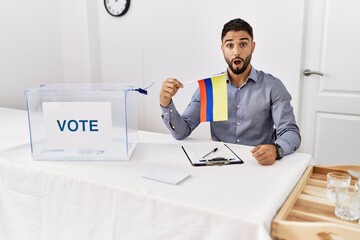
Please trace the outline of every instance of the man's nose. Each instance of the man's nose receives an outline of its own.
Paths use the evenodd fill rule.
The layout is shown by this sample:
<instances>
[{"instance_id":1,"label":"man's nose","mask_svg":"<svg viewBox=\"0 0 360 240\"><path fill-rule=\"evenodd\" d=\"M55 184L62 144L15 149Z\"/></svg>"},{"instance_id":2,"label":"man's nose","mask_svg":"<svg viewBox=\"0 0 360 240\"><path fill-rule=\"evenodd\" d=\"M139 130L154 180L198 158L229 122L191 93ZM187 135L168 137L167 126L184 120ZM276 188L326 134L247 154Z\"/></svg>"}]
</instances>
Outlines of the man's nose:
<instances>
[{"instance_id":1,"label":"man's nose","mask_svg":"<svg viewBox=\"0 0 360 240\"><path fill-rule=\"evenodd\" d=\"M240 55L240 51L241 53L240 47L235 47L234 46L233 51L234 56L239 57Z\"/></svg>"}]
</instances>

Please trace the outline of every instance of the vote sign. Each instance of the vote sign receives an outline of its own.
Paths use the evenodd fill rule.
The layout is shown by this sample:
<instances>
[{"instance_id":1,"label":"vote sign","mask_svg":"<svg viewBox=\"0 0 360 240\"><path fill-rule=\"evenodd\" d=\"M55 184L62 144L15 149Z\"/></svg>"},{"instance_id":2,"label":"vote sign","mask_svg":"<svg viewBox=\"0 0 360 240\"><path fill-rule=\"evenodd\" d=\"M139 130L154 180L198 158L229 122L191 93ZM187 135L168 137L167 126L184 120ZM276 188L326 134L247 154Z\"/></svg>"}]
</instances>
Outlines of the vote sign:
<instances>
[{"instance_id":1,"label":"vote sign","mask_svg":"<svg viewBox=\"0 0 360 240\"><path fill-rule=\"evenodd\" d=\"M105 150L111 145L112 137L112 121L111 102L43 102L43 107L46 149L62 149L81 150L88 149Z\"/></svg>"}]
</instances>

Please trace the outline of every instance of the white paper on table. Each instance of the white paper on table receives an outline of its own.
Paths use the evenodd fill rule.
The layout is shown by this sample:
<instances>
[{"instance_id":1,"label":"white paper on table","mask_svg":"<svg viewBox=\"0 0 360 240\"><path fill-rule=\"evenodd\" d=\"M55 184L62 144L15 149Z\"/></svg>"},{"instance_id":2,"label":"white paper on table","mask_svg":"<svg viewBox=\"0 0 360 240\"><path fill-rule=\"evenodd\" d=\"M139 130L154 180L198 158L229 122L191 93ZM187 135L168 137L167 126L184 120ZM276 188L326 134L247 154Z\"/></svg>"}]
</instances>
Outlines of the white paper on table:
<instances>
[{"instance_id":1,"label":"white paper on table","mask_svg":"<svg viewBox=\"0 0 360 240\"><path fill-rule=\"evenodd\" d=\"M179 184L181 182L190 176L190 174L183 172L175 170L156 168L158 169L152 169L144 173L142 176L144 178L157 181L175 185Z\"/></svg>"}]
</instances>

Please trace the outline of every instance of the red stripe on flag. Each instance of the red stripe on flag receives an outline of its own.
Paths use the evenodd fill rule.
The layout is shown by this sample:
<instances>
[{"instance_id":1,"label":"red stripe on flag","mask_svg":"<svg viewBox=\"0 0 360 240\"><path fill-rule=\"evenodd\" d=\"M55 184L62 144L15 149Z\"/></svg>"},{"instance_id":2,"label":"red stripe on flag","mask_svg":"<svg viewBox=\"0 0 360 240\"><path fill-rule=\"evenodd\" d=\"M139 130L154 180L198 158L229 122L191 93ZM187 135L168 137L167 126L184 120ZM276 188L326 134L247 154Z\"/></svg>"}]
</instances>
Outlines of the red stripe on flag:
<instances>
[{"instance_id":1,"label":"red stripe on flag","mask_svg":"<svg viewBox=\"0 0 360 240\"><path fill-rule=\"evenodd\" d=\"M206 87L205 82L204 80L200 80L198 81L200 93L200 122L205 122L207 121L206 116L207 104Z\"/></svg>"}]
</instances>

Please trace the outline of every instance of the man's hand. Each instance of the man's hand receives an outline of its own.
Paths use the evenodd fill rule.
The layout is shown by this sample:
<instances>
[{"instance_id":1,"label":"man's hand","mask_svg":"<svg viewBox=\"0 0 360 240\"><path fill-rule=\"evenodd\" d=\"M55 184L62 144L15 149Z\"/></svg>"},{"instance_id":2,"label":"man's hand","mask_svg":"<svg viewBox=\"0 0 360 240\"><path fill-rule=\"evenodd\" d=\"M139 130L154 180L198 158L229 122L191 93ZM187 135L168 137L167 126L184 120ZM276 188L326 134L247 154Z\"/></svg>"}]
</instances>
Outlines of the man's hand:
<instances>
[{"instance_id":1,"label":"man's hand","mask_svg":"<svg viewBox=\"0 0 360 240\"><path fill-rule=\"evenodd\" d=\"M167 107L170 103L171 102L171 98L176 94L179 88L183 88L183 84L181 82L174 78L167 78L163 83L160 92L160 105L163 107Z\"/></svg>"},{"instance_id":2,"label":"man's hand","mask_svg":"<svg viewBox=\"0 0 360 240\"><path fill-rule=\"evenodd\" d=\"M266 144L264 145L259 145L255 147L251 150L251 152L253 156L258 162L259 164L264 165L272 165L276 161L277 155L277 151L275 146L271 144Z\"/></svg>"}]
</instances>

